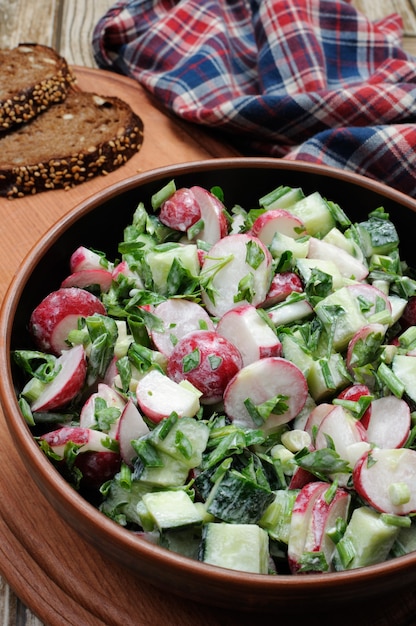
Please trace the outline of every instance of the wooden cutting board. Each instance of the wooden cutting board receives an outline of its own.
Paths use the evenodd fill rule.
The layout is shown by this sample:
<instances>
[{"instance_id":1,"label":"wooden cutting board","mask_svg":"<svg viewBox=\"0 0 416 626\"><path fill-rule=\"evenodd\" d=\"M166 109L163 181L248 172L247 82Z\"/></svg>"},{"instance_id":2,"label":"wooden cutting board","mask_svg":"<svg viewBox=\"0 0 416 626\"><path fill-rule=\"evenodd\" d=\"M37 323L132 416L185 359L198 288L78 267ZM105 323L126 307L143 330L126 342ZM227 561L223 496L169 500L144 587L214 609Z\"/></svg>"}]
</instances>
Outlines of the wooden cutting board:
<instances>
[{"instance_id":1,"label":"wooden cutting board","mask_svg":"<svg viewBox=\"0 0 416 626\"><path fill-rule=\"evenodd\" d=\"M134 575L114 564L82 540L50 506L32 481L11 441L4 418L0 412L0 571L25 604L44 622L52 626L128 626L242 626L252 624L254 616L199 605L179 598L139 581ZM53 223L87 197L106 186L144 170L169 164L215 157L237 155L232 149L205 134L200 129L191 127L163 113L140 87L130 79L106 72L87 68L75 68L80 88L106 95L117 95L128 101L142 118L145 126L145 139L141 151L121 169L105 177L95 179L67 192L55 191L13 201L0 199L0 292L1 298L24 256ZM405 626L416 610L416 599L413 593L391 598L387 606L376 606L366 613L354 611L354 626ZM351 625L351 615L330 615L327 624Z\"/></svg>"}]
</instances>

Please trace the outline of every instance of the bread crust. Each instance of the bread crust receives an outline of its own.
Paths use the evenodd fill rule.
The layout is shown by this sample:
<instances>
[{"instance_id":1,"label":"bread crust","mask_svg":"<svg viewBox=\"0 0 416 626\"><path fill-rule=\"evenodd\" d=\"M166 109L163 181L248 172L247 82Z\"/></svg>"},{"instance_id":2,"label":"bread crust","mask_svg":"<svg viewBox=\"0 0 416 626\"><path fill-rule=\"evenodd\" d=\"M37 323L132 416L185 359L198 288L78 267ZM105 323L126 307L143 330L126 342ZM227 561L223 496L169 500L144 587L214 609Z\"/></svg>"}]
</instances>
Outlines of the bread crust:
<instances>
[{"instance_id":1,"label":"bread crust","mask_svg":"<svg viewBox=\"0 0 416 626\"><path fill-rule=\"evenodd\" d=\"M21 44L11 51L0 51L3 65L6 58L18 65L20 54L25 61L28 55L32 55L36 62L37 57L46 57L50 62L50 70L46 63L45 67L45 77L9 94L4 98L0 100L0 136L15 129L21 125L29 121L44 111L53 104L64 100L70 88L75 82L75 78L67 64L66 60L51 48L43 45L27 43Z\"/></svg>"},{"instance_id":2,"label":"bread crust","mask_svg":"<svg viewBox=\"0 0 416 626\"><path fill-rule=\"evenodd\" d=\"M0 139L0 157L2 153L2 141L10 142L13 136L22 133L30 134L32 125L48 124L48 118L54 117L54 109L60 108L60 117L62 117L62 109L74 98L82 99L89 98L95 101L97 107L113 107L119 112L122 123L113 134L103 141L57 156L57 146L51 146L50 157L18 165L0 164L0 196L11 199L52 189L69 189L98 175L105 175L121 166L139 150L143 141L143 124L140 118L126 102L114 97L103 97L96 94L81 92L75 92L62 103L51 108L31 124L27 124L18 131ZM57 127L57 138L59 138L59 127Z\"/></svg>"}]
</instances>

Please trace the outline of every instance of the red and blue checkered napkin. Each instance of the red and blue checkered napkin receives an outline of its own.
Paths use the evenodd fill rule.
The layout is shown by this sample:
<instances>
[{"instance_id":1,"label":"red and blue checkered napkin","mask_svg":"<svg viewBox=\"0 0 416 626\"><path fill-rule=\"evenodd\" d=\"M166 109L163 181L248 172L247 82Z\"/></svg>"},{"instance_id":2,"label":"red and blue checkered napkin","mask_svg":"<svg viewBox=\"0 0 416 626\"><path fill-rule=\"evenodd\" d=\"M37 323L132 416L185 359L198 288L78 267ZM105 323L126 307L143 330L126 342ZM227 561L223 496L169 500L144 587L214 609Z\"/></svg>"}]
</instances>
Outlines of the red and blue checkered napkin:
<instances>
[{"instance_id":1,"label":"red and blue checkered napkin","mask_svg":"<svg viewBox=\"0 0 416 626\"><path fill-rule=\"evenodd\" d=\"M99 66L134 77L180 118L219 130L246 155L274 156L325 164L354 171L380 180L412 196L416 196L416 59L401 48L402 23L396 14L373 24L347 1L334 0L119 0L96 25L93 37L94 54Z\"/></svg>"}]
</instances>

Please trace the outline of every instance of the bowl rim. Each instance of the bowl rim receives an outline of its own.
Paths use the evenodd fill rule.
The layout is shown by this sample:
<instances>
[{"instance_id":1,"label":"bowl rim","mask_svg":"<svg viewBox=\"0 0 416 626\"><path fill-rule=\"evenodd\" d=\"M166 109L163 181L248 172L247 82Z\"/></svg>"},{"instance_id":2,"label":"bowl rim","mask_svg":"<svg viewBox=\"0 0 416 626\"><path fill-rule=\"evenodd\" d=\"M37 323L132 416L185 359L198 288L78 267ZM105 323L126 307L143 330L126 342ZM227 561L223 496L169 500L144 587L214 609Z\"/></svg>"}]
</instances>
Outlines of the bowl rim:
<instances>
[{"instance_id":1,"label":"bowl rim","mask_svg":"<svg viewBox=\"0 0 416 626\"><path fill-rule=\"evenodd\" d=\"M358 582L368 585L369 580L375 582L387 575L400 574L415 567L416 561L416 551L381 563L353 570L330 573L312 573L302 577L285 574L274 576L235 571L203 563L175 553L137 538L135 534L106 517L74 490L52 465L36 443L24 419L10 419L10 415L17 415L19 409L13 385L10 358L10 336L9 329L28 278L30 269L35 259L41 256L50 248L69 226L102 203L124 192L159 179L191 172L197 173L215 169L256 168L268 167L278 170L294 170L347 181L380 194L416 212L416 200L405 194L382 183L353 172L306 162L260 157L229 157L188 162L157 168L137 174L114 184L80 202L56 222L32 247L25 257L6 291L0 311L0 371L7 373L0 377L0 395L5 421L15 444L25 451L23 462L38 473L33 478L42 492L42 482L54 490L55 502L61 507L81 513L87 525L96 529L117 549L129 550L133 555L137 549L147 562L182 573L185 565L190 577L202 580L210 578L214 574L218 585L235 585L241 590L248 589L252 593L268 593L279 587L295 592L302 588L318 591L324 584L326 588L336 588Z\"/></svg>"}]
</instances>

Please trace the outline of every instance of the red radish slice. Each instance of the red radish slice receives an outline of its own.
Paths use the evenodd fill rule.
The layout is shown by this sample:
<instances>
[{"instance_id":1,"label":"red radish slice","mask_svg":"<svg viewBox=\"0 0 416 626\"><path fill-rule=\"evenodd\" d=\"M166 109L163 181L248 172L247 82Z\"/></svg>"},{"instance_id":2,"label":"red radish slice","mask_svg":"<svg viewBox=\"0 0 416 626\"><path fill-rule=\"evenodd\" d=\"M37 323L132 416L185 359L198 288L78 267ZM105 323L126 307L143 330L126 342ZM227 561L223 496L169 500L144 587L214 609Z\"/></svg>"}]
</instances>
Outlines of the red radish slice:
<instances>
[{"instance_id":1,"label":"red radish slice","mask_svg":"<svg viewBox=\"0 0 416 626\"><path fill-rule=\"evenodd\" d=\"M305 226L300 219L285 209L272 209L262 214L255 220L251 229L251 234L257 237L266 245L270 245L276 232L278 232L296 239L306 234Z\"/></svg>"},{"instance_id":2,"label":"red radish slice","mask_svg":"<svg viewBox=\"0 0 416 626\"><path fill-rule=\"evenodd\" d=\"M265 431L269 432L290 421L303 409L308 396L308 389L305 377L299 368L292 363L280 357L269 357L255 362L241 369L229 383L224 394L224 406L227 415L235 424L244 428L258 428L247 410L245 402L248 398L256 407L277 396L287 396L287 410L279 414L270 414L262 426Z\"/></svg>"},{"instance_id":3,"label":"red radish slice","mask_svg":"<svg viewBox=\"0 0 416 626\"><path fill-rule=\"evenodd\" d=\"M95 410L95 402L97 398L102 398L106 403L108 407L113 407L119 409L121 415L126 403L119 393L108 385L104 383L99 383L98 385L97 392L91 394L82 407L80 414L79 422L81 427L86 428L94 427L96 425ZM118 428L118 419L111 427L109 431L110 436L115 436Z\"/></svg>"},{"instance_id":4,"label":"red radish slice","mask_svg":"<svg viewBox=\"0 0 416 626\"><path fill-rule=\"evenodd\" d=\"M62 428L52 431L41 436L41 439L47 442L56 455L64 457L65 448L69 442L81 446L83 452L91 451L96 452L109 452L107 444L108 440L108 435L97 430L78 427L62 427Z\"/></svg>"},{"instance_id":5,"label":"red radish slice","mask_svg":"<svg viewBox=\"0 0 416 626\"><path fill-rule=\"evenodd\" d=\"M376 448L363 455L355 466L353 473L354 486L358 494L369 504L379 511L396 515L407 515L416 512L416 451L408 448L392 449L380 449Z\"/></svg>"},{"instance_id":6,"label":"red radish slice","mask_svg":"<svg viewBox=\"0 0 416 626\"><path fill-rule=\"evenodd\" d=\"M366 427L368 441L380 448L399 448L403 446L410 434L411 420L410 408L405 401L394 396L387 396L373 400L371 407L371 413Z\"/></svg>"},{"instance_id":7,"label":"red radish slice","mask_svg":"<svg viewBox=\"0 0 416 626\"><path fill-rule=\"evenodd\" d=\"M203 394L200 400L202 404L211 404L221 401L226 387L229 381L242 367L242 358L237 348L229 341L214 331L196 331L187 335L177 344L168 360L167 372L169 377L176 382L187 380Z\"/></svg>"},{"instance_id":8,"label":"red radish slice","mask_svg":"<svg viewBox=\"0 0 416 626\"><path fill-rule=\"evenodd\" d=\"M358 383L349 386L340 392L338 396L339 399L343 399L349 401L358 402L361 397L366 396L370 396L372 395L368 387L364 384L358 384ZM370 418L371 414L371 403L362 416L360 422L364 428L367 428L368 422Z\"/></svg>"},{"instance_id":9,"label":"red radish slice","mask_svg":"<svg viewBox=\"0 0 416 626\"><path fill-rule=\"evenodd\" d=\"M369 273L368 269L361 261L354 257L346 251L333 244L321 240L311 236L309 240L308 258L313 259L318 259L326 261L333 261L337 266L342 276L345 278L361 281L365 279Z\"/></svg>"},{"instance_id":10,"label":"red radish slice","mask_svg":"<svg viewBox=\"0 0 416 626\"><path fill-rule=\"evenodd\" d=\"M285 300L292 292L303 293L303 285L301 280L297 274L290 271L278 273L273 276L270 287L265 300L262 306L266 308L277 304Z\"/></svg>"},{"instance_id":11,"label":"red radish slice","mask_svg":"<svg viewBox=\"0 0 416 626\"><path fill-rule=\"evenodd\" d=\"M195 223L201 218L201 213L199 204L192 190L187 188L180 188L173 193L160 207L159 220L165 225L175 230L185 232Z\"/></svg>"},{"instance_id":12,"label":"red radish slice","mask_svg":"<svg viewBox=\"0 0 416 626\"><path fill-rule=\"evenodd\" d=\"M259 239L245 234L238 234L224 237L212 247L204 261L201 272L201 278L210 284L202 290L202 298L209 313L214 316L221 317L228 311L244 304L251 304L256 307L265 300L269 289L272 276L272 258L269 251ZM247 258L251 263L247 262Z\"/></svg>"},{"instance_id":13,"label":"red radish slice","mask_svg":"<svg viewBox=\"0 0 416 626\"><path fill-rule=\"evenodd\" d=\"M150 420L156 423L167 417L174 411L181 417L185 416L192 417L197 413L200 407L198 394L176 383L167 376L156 370L152 370L143 377L138 383L136 391L138 403L141 410Z\"/></svg>"},{"instance_id":14,"label":"red radish slice","mask_svg":"<svg viewBox=\"0 0 416 626\"><path fill-rule=\"evenodd\" d=\"M59 408L66 405L79 394L83 387L85 381L87 368L85 352L82 344L63 352L57 360L57 365L61 368L56 376L51 382L46 384L39 397L35 400L31 406L32 412L47 411Z\"/></svg>"},{"instance_id":15,"label":"red radish slice","mask_svg":"<svg viewBox=\"0 0 416 626\"><path fill-rule=\"evenodd\" d=\"M392 311L391 303L387 295L375 286L364 283L356 283L347 286L347 288L353 296L355 298L360 301L360 308L362 313L367 319L373 315L378 311L385 309L390 315Z\"/></svg>"},{"instance_id":16,"label":"red radish slice","mask_svg":"<svg viewBox=\"0 0 416 626\"><path fill-rule=\"evenodd\" d=\"M230 310L222 317L217 326L217 332L238 348L243 360L243 367L259 359L274 356L281 356L282 352L282 345L276 334L268 324L259 314L256 308L251 305L246 305Z\"/></svg>"},{"instance_id":17,"label":"red radish slice","mask_svg":"<svg viewBox=\"0 0 416 626\"><path fill-rule=\"evenodd\" d=\"M316 476L311 473L307 470L301 467L296 467L290 479L288 488L294 490L298 489L302 489L306 484L316 481Z\"/></svg>"},{"instance_id":18,"label":"red radish slice","mask_svg":"<svg viewBox=\"0 0 416 626\"><path fill-rule=\"evenodd\" d=\"M112 269L112 265L104 260L105 266L103 263L103 257L98 253L83 246L79 246L73 253L70 258L70 271L73 273L83 270L100 269Z\"/></svg>"},{"instance_id":19,"label":"red radish slice","mask_svg":"<svg viewBox=\"0 0 416 626\"><path fill-rule=\"evenodd\" d=\"M141 277L137 273L130 269L129 264L125 261L121 261L117 266L113 268L112 273L112 280L116 281L119 276L122 275L128 278L133 279L136 289L143 289L144 287Z\"/></svg>"},{"instance_id":20,"label":"red radish slice","mask_svg":"<svg viewBox=\"0 0 416 626\"><path fill-rule=\"evenodd\" d=\"M338 488L332 498L327 502L326 491L321 491L315 500L312 508L308 530L304 546L304 552L322 552L330 569L325 571L333 571L332 560L336 547L334 543L328 535L328 531L335 527L337 520L341 519L347 521L351 498L350 494L342 488Z\"/></svg>"},{"instance_id":21,"label":"red radish slice","mask_svg":"<svg viewBox=\"0 0 416 626\"><path fill-rule=\"evenodd\" d=\"M320 494L326 492L328 488L328 483L321 481L315 481L306 484L300 491L297 496L292 510L288 546L288 562L290 570L294 573L298 571L300 558L304 551L305 542L310 525L313 507L316 500Z\"/></svg>"},{"instance_id":22,"label":"red radish slice","mask_svg":"<svg viewBox=\"0 0 416 626\"><path fill-rule=\"evenodd\" d=\"M304 430L313 438L323 420L333 409L334 405L326 403L319 404L312 410L307 419L304 428Z\"/></svg>"},{"instance_id":23,"label":"red radish slice","mask_svg":"<svg viewBox=\"0 0 416 626\"><path fill-rule=\"evenodd\" d=\"M78 271L71 274L64 279L61 284L61 288L76 287L83 289L91 286L98 285L101 292L108 292L111 286L113 278L112 276L112 272L104 269L84 269L79 271Z\"/></svg>"},{"instance_id":24,"label":"red radish slice","mask_svg":"<svg viewBox=\"0 0 416 626\"><path fill-rule=\"evenodd\" d=\"M167 356L171 355L176 345L183 337L191 332L201 330L207 330L214 331L215 329L213 322L203 307L196 303L189 300L177 298L173 298L165 301L156 306L153 314L163 321L164 331L160 332L155 330L151 331L151 336L156 349Z\"/></svg>"},{"instance_id":25,"label":"red radish slice","mask_svg":"<svg viewBox=\"0 0 416 626\"><path fill-rule=\"evenodd\" d=\"M214 195L202 187L196 186L189 188L194 195L199 206L201 219L203 220L204 224L202 231L198 234L198 238L210 244L214 244L227 235L228 227L227 221L224 212L224 207L220 200Z\"/></svg>"},{"instance_id":26,"label":"red radish slice","mask_svg":"<svg viewBox=\"0 0 416 626\"><path fill-rule=\"evenodd\" d=\"M131 441L143 436L149 432L149 429L140 412L131 400L129 400L124 408L118 423L118 428L116 438L119 442L121 459L127 464L131 466L133 460L137 455L132 446Z\"/></svg>"},{"instance_id":27,"label":"red radish slice","mask_svg":"<svg viewBox=\"0 0 416 626\"><path fill-rule=\"evenodd\" d=\"M77 328L79 318L90 316L96 313L105 315L106 311L104 306L98 298L86 290L75 287L62 288L47 295L32 313L29 325L30 331L36 344L40 350L58 355L68 347L66 340L70 331Z\"/></svg>"},{"instance_id":28,"label":"red radish slice","mask_svg":"<svg viewBox=\"0 0 416 626\"><path fill-rule=\"evenodd\" d=\"M316 449L323 449L328 447L326 435L332 439L336 451L342 459L348 459L347 447L352 444L362 441L367 441L367 435L366 431L359 421L341 406L335 406L322 421L317 433L315 443Z\"/></svg>"}]
</instances>

